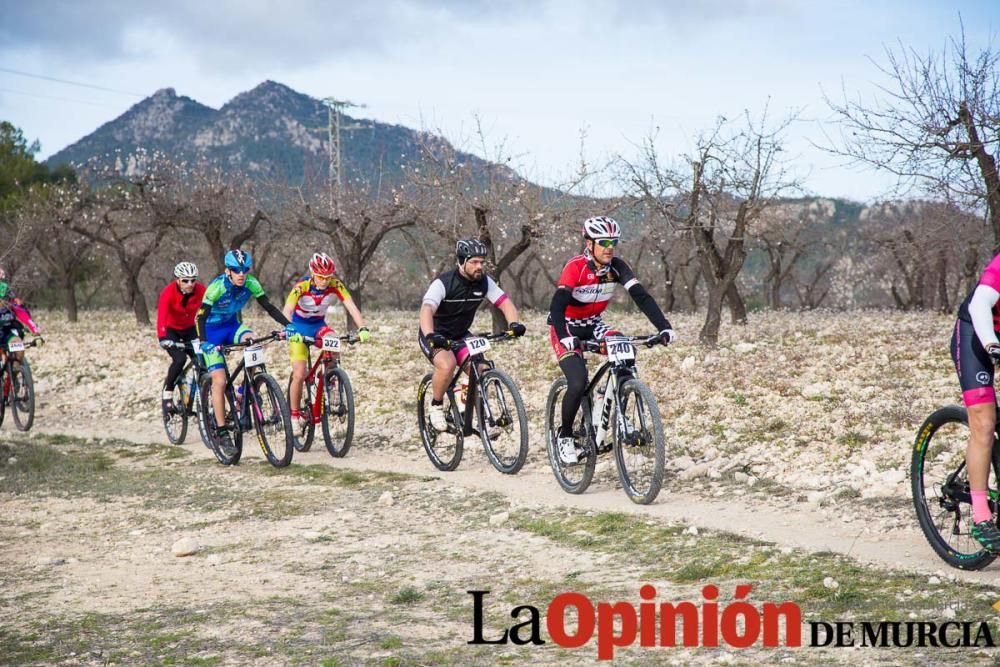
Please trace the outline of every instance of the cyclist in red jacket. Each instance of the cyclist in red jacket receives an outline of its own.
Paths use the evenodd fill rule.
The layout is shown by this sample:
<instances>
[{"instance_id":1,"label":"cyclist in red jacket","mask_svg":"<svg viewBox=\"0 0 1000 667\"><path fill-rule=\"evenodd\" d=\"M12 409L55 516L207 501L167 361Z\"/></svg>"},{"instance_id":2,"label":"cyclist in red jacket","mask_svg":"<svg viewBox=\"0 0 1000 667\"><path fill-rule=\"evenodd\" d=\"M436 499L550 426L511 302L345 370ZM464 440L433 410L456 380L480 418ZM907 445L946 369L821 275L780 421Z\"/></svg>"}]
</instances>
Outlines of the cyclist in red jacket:
<instances>
[{"instance_id":1,"label":"cyclist in red jacket","mask_svg":"<svg viewBox=\"0 0 1000 667\"><path fill-rule=\"evenodd\" d=\"M160 344L171 357L171 363L164 383L162 397L164 408L168 413L176 410L171 397L177 380L183 369L187 356L185 350L169 346L169 342L186 342L197 338L195 318L202 301L206 288L202 283L198 282L198 270L194 263L183 261L175 265L174 272L175 280L169 283L161 292L159 296L157 314L157 336Z\"/></svg>"}]
</instances>

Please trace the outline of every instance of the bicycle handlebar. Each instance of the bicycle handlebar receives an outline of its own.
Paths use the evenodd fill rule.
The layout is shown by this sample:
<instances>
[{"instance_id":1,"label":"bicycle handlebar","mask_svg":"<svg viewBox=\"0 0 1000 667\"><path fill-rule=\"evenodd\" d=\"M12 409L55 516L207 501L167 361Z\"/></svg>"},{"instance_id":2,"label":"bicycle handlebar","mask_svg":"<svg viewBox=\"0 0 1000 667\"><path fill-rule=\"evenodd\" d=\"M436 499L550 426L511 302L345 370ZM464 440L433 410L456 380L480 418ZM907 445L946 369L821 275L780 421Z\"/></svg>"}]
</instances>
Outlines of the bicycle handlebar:
<instances>
[{"instance_id":1,"label":"bicycle handlebar","mask_svg":"<svg viewBox=\"0 0 1000 667\"><path fill-rule=\"evenodd\" d=\"M217 349L221 350L223 354L233 350L245 348L260 344L265 344L274 341L284 339L284 331L274 331L269 334L260 338L249 338L242 342L225 345L218 345Z\"/></svg>"},{"instance_id":2,"label":"bicycle handlebar","mask_svg":"<svg viewBox=\"0 0 1000 667\"><path fill-rule=\"evenodd\" d=\"M510 341L519 337L514 336L510 330L506 330L499 333L485 333L471 334L465 338L484 338L488 340L497 342ZM449 339L446 347L439 349L453 350L457 348L465 339L457 340Z\"/></svg>"},{"instance_id":3,"label":"bicycle handlebar","mask_svg":"<svg viewBox=\"0 0 1000 667\"><path fill-rule=\"evenodd\" d=\"M661 338L659 333L646 336L609 336L600 340L580 340L582 350L594 353L605 353L605 344L608 338L619 341L626 341L632 343L640 342L646 347L652 347L659 344Z\"/></svg>"},{"instance_id":4,"label":"bicycle handlebar","mask_svg":"<svg viewBox=\"0 0 1000 667\"><path fill-rule=\"evenodd\" d=\"M352 334L344 334L335 337L340 340L352 345L360 341L360 338ZM309 345L311 345L321 341L326 336L320 337L307 336L303 334L301 337L303 342Z\"/></svg>"}]
</instances>

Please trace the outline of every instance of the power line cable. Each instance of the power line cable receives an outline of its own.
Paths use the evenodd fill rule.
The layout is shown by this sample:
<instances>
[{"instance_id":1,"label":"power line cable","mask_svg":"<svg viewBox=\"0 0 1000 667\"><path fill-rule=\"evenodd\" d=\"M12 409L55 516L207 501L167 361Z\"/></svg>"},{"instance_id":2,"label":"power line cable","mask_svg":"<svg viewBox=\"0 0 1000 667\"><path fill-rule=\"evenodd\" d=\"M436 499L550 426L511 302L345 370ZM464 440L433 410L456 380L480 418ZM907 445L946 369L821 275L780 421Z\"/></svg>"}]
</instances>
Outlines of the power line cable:
<instances>
[{"instance_id":1,"label":"power line cable","mask_svg":"<svg viewBox=\"0 0 1000 667\"><path fill-rule=\"evenodd\" d=\"M116 106L83 100L48 95L0 88L0 93L4 93L28 96L59 101L76 103L105 108L112 109L121 109Z\"/></svg>"},{"instance_id":2,"label":"power line cable","mask_svg":"<svg viewBox=\"0 0 1000 667\"><path fill-rule=\"evenodd\" d=\"M146 96L134 92L121 90L85 83L67 80L34 73L25 72L8 68L0 67L0 72L4 72L21 76L71 85L97 90L141 98Z\"/></svg>"}]
</instances>

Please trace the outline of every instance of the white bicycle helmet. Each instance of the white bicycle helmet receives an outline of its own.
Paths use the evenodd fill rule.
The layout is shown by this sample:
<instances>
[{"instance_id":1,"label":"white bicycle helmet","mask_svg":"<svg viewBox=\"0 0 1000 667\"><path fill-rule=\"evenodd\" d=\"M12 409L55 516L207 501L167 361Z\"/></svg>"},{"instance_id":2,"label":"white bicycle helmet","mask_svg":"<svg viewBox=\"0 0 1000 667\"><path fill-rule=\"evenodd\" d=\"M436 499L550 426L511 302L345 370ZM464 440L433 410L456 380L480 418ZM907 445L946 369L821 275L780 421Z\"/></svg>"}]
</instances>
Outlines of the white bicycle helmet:
<instances>
[{"instance_id":1,"label":"white bicycle helmet","mask_svg":"<svg viewBox=\"0 0 1000 667\"><path fill-rule=\"evenodd\" d=\"M605 216L598 216L592 217L584 221L582 231L584 238L591 240L601 238L611 238L616 239L621 237L621 230L619 224L612 218Z\"/></svg>"},{"instance_id":2,"label":"white bicycle helmet","mask_svg":"<svg viewBox=\"0 0 1000 667\"><path fill-rule=\"evenodd\" d=\"M190 262L182 261L177 264L174 269L174 277L181 278L193 279L197 278L199 274L196 265Z\"/></svg>"}]
</instances>

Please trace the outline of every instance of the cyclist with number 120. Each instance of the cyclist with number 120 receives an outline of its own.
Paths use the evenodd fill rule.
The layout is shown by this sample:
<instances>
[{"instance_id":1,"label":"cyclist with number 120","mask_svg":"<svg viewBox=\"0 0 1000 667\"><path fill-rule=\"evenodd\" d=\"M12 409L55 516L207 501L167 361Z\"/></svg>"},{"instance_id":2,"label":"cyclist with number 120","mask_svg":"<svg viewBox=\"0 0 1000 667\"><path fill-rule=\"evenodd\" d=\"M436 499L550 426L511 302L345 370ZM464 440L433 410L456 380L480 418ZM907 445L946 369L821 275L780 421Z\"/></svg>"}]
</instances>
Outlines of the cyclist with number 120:
<instances>
[{"instance_id":1,"label":"cyclist with number 120","mask_svg":"<svg viewBox=\"0 0 1000 667\"><path fill-rule=\"evenodd\" d=\"M484 263L488 253L488 247L477 238L459 240L456 245L457 267L442 274L432 282L423 298L419 319L418 341L421 350L434 367L432 383L432 399L429 414L430 423L437 431L445 431L447 427L444 396L457 365L468 358L469 352L461 341L468 336L477 311L483 300L487 299L503 313L514 336L523 336L526 327L518 321L517 308L495 281L485 273Z\"/></svg>"}]
</instances>

